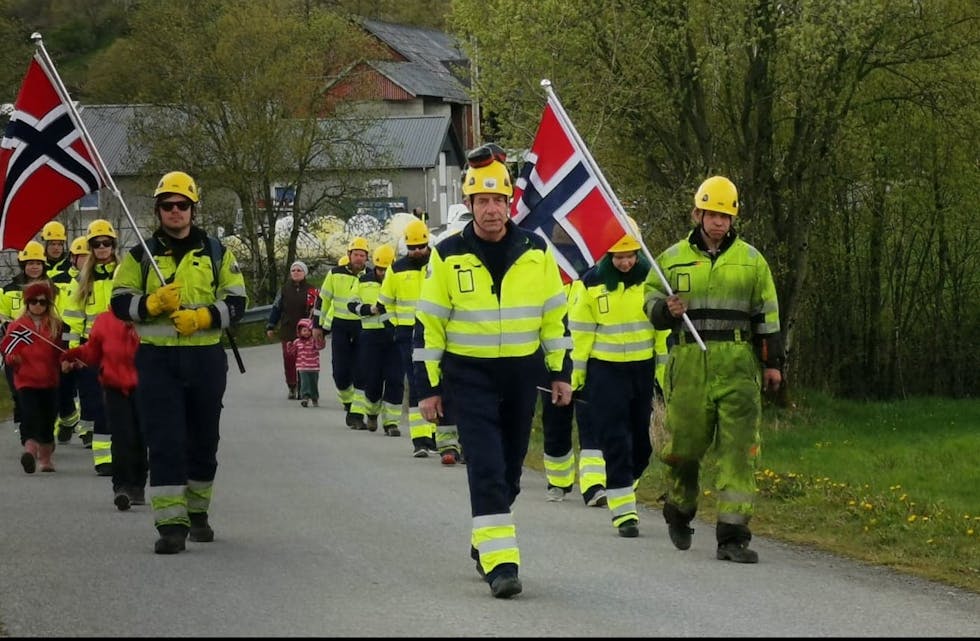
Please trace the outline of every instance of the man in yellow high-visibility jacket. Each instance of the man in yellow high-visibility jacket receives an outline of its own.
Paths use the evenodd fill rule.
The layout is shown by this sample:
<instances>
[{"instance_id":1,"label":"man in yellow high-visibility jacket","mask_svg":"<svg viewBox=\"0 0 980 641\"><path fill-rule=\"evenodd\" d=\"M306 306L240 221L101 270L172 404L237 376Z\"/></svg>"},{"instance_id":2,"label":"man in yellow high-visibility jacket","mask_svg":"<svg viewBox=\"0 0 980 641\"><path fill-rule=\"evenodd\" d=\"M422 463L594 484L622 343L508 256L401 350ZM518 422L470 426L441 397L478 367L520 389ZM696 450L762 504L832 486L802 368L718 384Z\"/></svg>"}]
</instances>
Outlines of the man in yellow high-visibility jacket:
<instances>
[{"instance_id":1,"label":"man in yellow high-visibility jacket","mask_svg":"<svg viewBox=\"0 0 980 641\"><path fill-rule=\"evenodd\" d=\"M537 377L527 375L540 369L542 350L552 381L550 402L564 406L571 401L569 349L572 343L566 326L567 304L556 260L544 240L516 226L509 218L509 203L514 187L504 161L486 146L471 153L464 190L475 218L459 233L446 238L434 248L416 311L415 346L416 380L421 392L420 410L427 421L435 421L445 413L454 418L466 459L472 518L471 551L495 598L509 598L523 591L518 574L520 558L511 506L519 492L522 467L528 445L537 395Z\"/></svg>"}]
</instances>

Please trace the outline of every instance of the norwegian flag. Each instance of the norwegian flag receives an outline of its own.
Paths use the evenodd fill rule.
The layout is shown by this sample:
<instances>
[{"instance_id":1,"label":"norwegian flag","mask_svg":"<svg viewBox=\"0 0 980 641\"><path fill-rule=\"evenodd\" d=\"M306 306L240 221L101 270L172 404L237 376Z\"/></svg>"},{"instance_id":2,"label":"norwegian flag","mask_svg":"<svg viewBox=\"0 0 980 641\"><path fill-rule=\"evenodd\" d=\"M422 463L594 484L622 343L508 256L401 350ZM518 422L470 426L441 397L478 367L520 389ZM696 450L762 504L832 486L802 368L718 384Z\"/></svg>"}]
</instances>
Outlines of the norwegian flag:
<instances>
[{"instance_id":1,"label":"norwegian flag","mask_svg":"<svg viewBox=\"0 0 980 641\"><path fill-rule=\"evenodd\" d=\"M30 329L25 327L25 328L16 329L8 333L8 341L3 351L4 356L11 354L14 350L16 346L22 343L25 345L29 345L33 343L32 332Z\"/></svg>"},{"instance_id":2,"label":"norwegian flag","mask_svg":"<svg viewBox=\"0 0 980 641\"><path fill-rule=\"evenodd\" d=\"M96 192L104 184L81 130L76 124L68 98L59 91L55 76L36 53L29 66L0 145L0 249L14 248L20 249L37 234L40 229L69 205L85 195Z\"/></svg>"},{"instance_id":3,"label":"norwegian flag","mask_svg":"<svg viewBox=\"0 0 980 641\"><path fill-rule=\"evenodd\" d=\"M577 279L631 228L627 218L614 204L615 198L608 190L591 157L554 94L549 92L548 101L530 151L525 156L525 164L515 186L511 215L516 224L541 236L551 245L565 282Z\"/></svg>"}]
</instances>

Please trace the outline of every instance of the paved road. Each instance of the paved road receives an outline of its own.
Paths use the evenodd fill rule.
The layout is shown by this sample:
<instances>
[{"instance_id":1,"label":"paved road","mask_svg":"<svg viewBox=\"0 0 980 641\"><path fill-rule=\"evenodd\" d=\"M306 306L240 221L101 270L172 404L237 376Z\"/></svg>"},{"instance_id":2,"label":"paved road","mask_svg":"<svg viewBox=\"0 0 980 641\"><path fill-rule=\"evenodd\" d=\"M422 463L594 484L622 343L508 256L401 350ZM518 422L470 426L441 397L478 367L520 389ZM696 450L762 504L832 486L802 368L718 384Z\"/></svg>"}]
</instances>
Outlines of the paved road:
<instances>
[{"instance_id":1,"label":"paved road","mask_svg":"<svg viewBox=\"0 0 980 641\"><path fill-rule=\"evenodd\" d=\"M18 464L19 443L6 422L0 440L0 622L9 636L537 636L594 637L625 636L816 636L980 637L980 596L765 540L754 541L762 561L753 567L715 561L712 528L700 524L691 551L681 553L671 547L660 515L643 511L639 539L619 539L604 510L584 507L579 501L545 503L543 476L528 470L515 508L525 593L509 601L494 600L468 558L469 516L464 467L445 468L435 459L413 459L407 435L397 439L347 429L327 375L322 407L305 409L285 399L277 345L242 350L249 373L230 372L212 520L218 536L213 544L189 544L188 552L170 557L154 555L152 519L147 506L120 513L113 508L109 479L95 477L89 453L75 441L56 450L57 473L24 475Z\"/></svg>"}]
</instances>

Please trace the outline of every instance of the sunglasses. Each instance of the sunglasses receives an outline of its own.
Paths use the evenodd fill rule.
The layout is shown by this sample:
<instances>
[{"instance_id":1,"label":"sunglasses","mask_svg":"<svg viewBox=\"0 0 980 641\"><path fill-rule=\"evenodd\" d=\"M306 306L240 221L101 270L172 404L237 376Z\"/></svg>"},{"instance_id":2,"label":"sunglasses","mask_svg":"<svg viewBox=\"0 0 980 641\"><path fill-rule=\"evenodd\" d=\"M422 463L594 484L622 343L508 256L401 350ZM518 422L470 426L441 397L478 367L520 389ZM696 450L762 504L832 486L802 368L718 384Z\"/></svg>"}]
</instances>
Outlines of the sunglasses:
<instances>
[{"instance_id":1,"label":"sunglasses","mask_svg":"<svg viewBox=\"0 0 980 641\"><path fill-rule=\"evenodd\" d=\"M186 201L166 201L158 203L158 207L163 211L169 212L172 211L176 208L183 212L189 211L193 203L188 200Z\"/></svg>"},{"instance_id":2,"label":"sunglasses","mask_svg":"<svg viewBox=\"0 0 980 641\"><path fill-rule=\"evenodd\" d=\"M47 299L41 298L35 298L27 300L28 304L33 305L41 305L46 306L50 303Z\"/></svg>"},{"instance_id":3,"label":"sunglasses","mask_svg":"<svg viewBox=\"0 0 980 641\"><path fill-rule=\"evenodd\" d=\"M496 161L506 164L507 159L506 152L498 145L494 143L487 143L471 151L467 155L467 161L470 167L478 168L486 166Z\"/></svg>"},{"instance_id":4,"label":"sunglasses","mask_svg":"<svg viewBox=\"0 0 980 641\"><path fill-rule=\"evenodd\" d=\"M406 246L408 251L418 251L426 249L429 246L426 244L419 244L415 245L408 245Z\"/></svg>"},{"instance_id":5,"label":"sunglasses","mask_svg":"<svg viewBox=\"0 0 980 641\"><path fill-rule=\"evenodd\" d=\"M99 248L112 247L115 243L111 240L93 240L89 242L89 243L92 248Z\"/></svg>"}]
</instances>

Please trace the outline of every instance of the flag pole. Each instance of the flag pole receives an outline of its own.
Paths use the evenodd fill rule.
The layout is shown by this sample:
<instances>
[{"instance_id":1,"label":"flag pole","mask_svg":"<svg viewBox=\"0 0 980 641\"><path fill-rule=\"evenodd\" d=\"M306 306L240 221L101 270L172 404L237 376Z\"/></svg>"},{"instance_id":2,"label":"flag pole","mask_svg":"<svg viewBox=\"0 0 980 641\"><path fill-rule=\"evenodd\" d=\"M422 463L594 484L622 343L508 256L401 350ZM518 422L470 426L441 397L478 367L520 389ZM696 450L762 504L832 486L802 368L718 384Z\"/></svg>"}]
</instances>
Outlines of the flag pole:
<instances>
[{"instance_id":1,"label":"flag pole","mask_svg":"<svg viewBox=\"0 0 980 641\"><path fill-rule=\"evenodd\" d=\"M580 148L587 163L599 182L605 194L610 200L620 218L628 221L628 215L609 184L565 111L552 87L550 79L541 79L540 84L547 93L556 115ZM645 254L659 278L668 295L674 295L672 288L644 242L641 233L639 240ZM681 316L689 331L702 350L706 351L705 345L686 312Z\"/></svg>"},{"instance_id":2,"label":"flag pole","mask_svg":"<svg viewBox=\"0 0 980 641\"><path fill-rule=\"evenodd\" d=\"M31 38L35 43L43 67L45 71L53 81L64 102L68 108L69 116L82 134L82 142L94 159L102 180L120 202L123 211L130 223L144 252L161 283L165 282L162 272L153 257L131 213L104 162L70 96L42 42L42 35L38 32L33 32Z\"/></svg>"}]
</instances>

